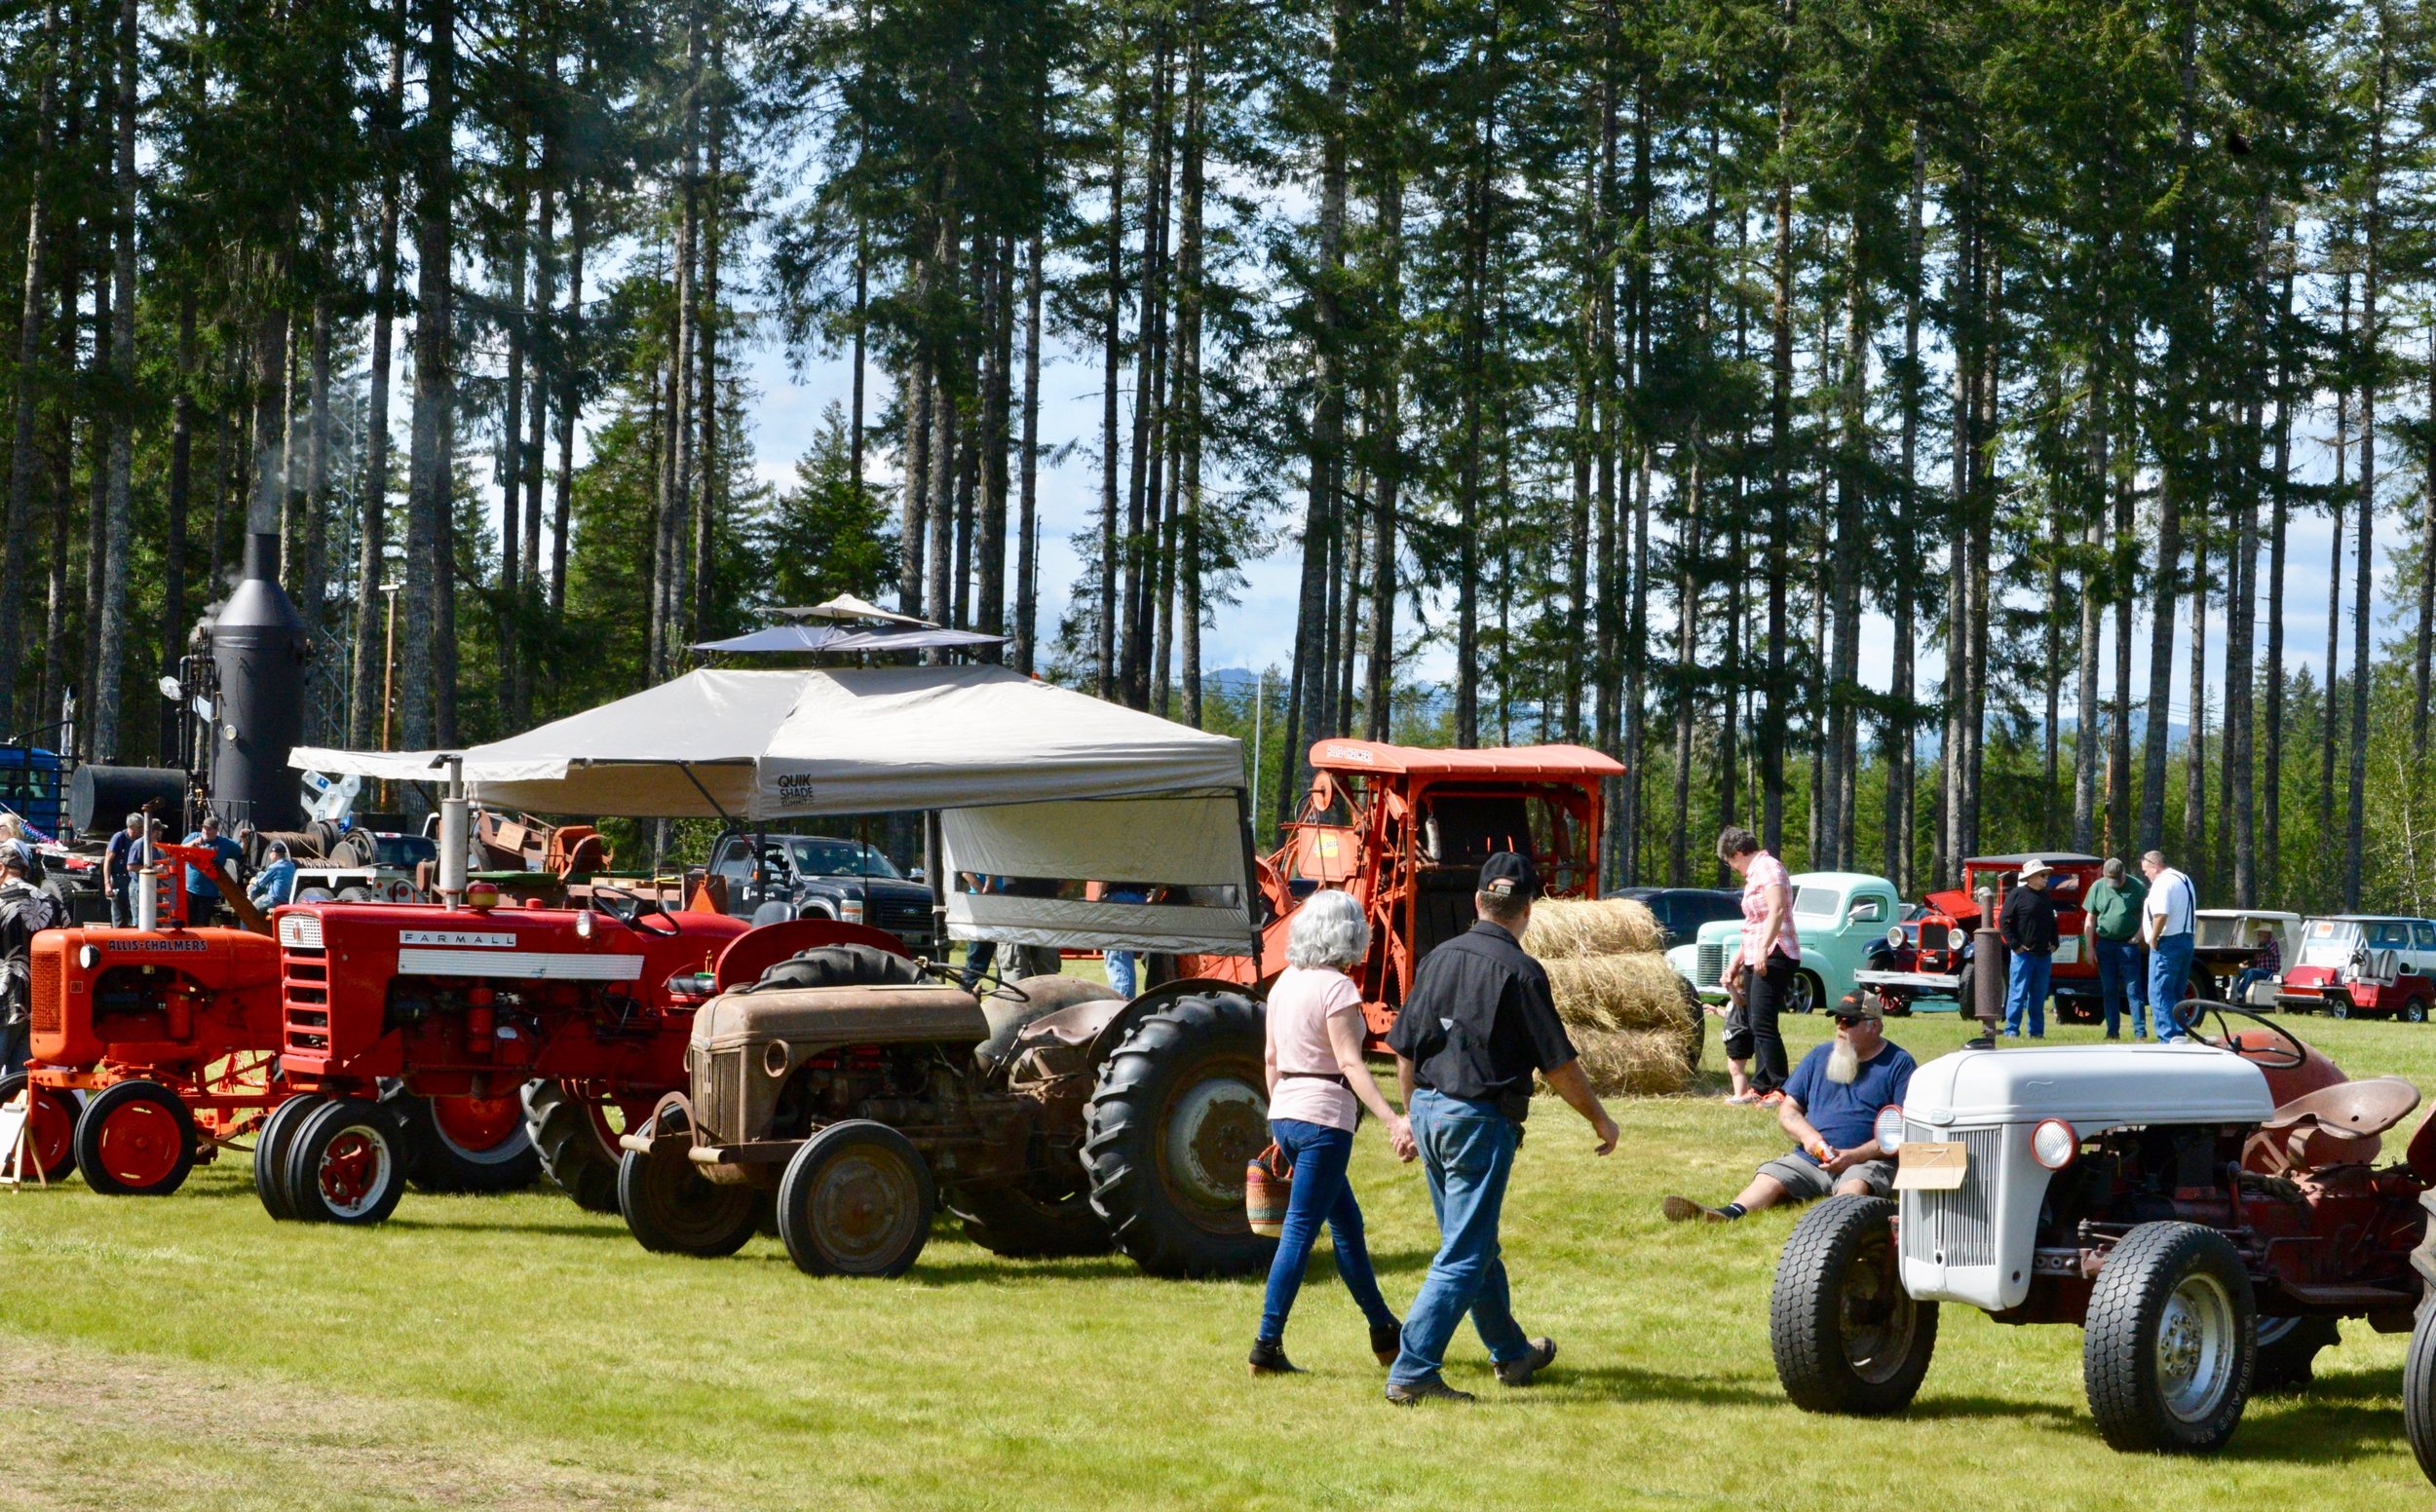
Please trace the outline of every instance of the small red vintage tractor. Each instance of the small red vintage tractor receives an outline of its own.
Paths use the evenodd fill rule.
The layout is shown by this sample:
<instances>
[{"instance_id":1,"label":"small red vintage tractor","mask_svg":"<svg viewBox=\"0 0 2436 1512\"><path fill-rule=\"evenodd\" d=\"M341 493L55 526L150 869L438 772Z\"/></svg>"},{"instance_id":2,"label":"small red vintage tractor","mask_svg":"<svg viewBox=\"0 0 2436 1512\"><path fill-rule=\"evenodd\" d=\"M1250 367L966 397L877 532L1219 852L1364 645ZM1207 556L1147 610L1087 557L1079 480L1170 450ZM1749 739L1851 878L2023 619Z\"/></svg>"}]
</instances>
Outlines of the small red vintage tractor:
<instances>
[{"instance_id":1,"label":"small red vintage tractor","mask_svg":"<svg viewBox=\"0 0 2436 1512\"><path fill-rule=\"evenodd\" d=\"M2102 861L2096 856L2064 852L2028 852L1964 860L1962 887L1928 893L1922 918L1890 926L1885 945L1876 950L1873 967L1855 972L1855 984L1875 990L1887 1013L1906 1015L1919 999L1954 999L1970 1012L1976 930L1980 925L1980 892L1992 892L1994 910L2000 912L2018 884L2019 870L2035 857L2050 867L2048 889L2056 904L2059 942L2051 960L2050 989L2059 1020L2072 1023L2096 1023L2102 1015L2103 1000L2096 960L2086 950L2083 932L2087 917L2081 900L2101 873Z\"/></svg>"},{"instance_id":2,"label":"small red vintage tractor","mask_svg":"<svg viewBox=\"0 0 2436 1512\"><path fill-rule=\"evenodd\" d=\"M1597 897L1604 782L1626 773L1619 761L1573 744L1453 751L1360 740L1325 739L1311 748L1314 780L1281 847L1260 864L1266 919L1257 965L1244 958L1188 958L1179 968L1217 980L1265 982L1283 969L1290 918L1302 899L1320 888L1342 888L1361 902L1372 926L1371 953L1356 973L1374 1037L1386 1034L1403 1002L1421 960L1437 944L1471 927L1480 863L1496 850L1512 850L1533 855L1548 897Z\"/></svg>"}]
</instances>

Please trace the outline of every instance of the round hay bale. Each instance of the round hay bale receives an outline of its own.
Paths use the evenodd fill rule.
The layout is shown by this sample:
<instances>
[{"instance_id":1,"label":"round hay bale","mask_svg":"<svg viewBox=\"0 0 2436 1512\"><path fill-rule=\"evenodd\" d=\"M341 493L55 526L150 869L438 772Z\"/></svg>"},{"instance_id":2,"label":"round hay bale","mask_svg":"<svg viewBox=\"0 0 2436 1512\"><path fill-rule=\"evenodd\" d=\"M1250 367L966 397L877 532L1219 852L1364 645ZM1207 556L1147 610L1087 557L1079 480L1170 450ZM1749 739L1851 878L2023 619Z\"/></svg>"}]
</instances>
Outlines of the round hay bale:
<instances>
[{"instance_id":1,"label":"round hay bale","mask_svg":"<svg viewBox=\"0 0 2436 1512\"><path fill-rule=\"evenodd\" d=\"M1662 1031L1626 1031L1580 1030L1574 1036L1580 1066L1593 1090L1603 1096L1654 1096L1681 1092L1692 1076L1676 1035Z\"/></svg>"},{"instance_id":2,"label":"round hay bale","mask_svg":"<svg viewBox=\"0 0 2436 1512\"><path fill-rule=\"evenodd\" d=\"M1598 956L1545 962L1553 1000L1582 1058L1585 1073L1598 1086L1603 1067L1616 1085L1603 1091L1677 1090L1698 1068L1704 1039L1703 1020L1695 993L1659 956L1644 954ZM1616 1068L1628 1062L1636 1068L1652 1044L1668 1047L1675 1070L1673 1085L1656 1086L1667 1078L1636 1069L1628 1076ZM1619 1045L1628 1040L1632 1054L1623 1057Z\"/></svg>"},{"instance_id":3,"label":"round hay bale","mask_svg":"<svg viewBox=\"0 0 2436 1512\"><path fill-rule=\"evenodd\" d=\"M1542 899L1536 902L1522 943L1528 953L1542 961L1620 954L1655 954L1662 948L1663 934L1648 906L1633 900Z\"/></svg>"}]
</instances>

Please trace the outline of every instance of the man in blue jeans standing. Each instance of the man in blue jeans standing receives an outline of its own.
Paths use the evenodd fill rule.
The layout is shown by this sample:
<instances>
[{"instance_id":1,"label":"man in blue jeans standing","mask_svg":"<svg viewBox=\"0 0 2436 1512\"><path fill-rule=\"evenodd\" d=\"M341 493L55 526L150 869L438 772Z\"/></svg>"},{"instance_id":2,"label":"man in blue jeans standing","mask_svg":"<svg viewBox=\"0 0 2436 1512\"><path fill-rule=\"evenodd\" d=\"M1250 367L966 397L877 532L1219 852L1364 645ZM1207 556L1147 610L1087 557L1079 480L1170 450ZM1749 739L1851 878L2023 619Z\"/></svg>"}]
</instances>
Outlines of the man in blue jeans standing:
<instances>
[{"instance_id":1,"label":"man in blue jeans standing","mask_svg":"<svg viewBox=\"0 0 2436 1512\"><path fill-rule=\"evenodd\" d=\"M2176 1017L2175 1008L2185 999L2195 941L2195 886L2187 875L2167 864L2159 850L2146 851L2140 864L2149 883L2142 926L2150 951L2149 998L2160 1043L2180 1040L2188 1028Z\"/></svg>"},{"instance_id":2,"label":"man in blue jeans standing","mask_svg":"<svg viewBox=\"0 0 2436 1512\"><path fill-rule=\"evenodd\" d=\"M1545 971L1519 947L1539 886L1530 856L1500 851L1483 862L1475 898L1478 921L1470 930L1438 946L1424 959L1389 1040L1443 1241L1408 1311L1385 1394L1391 1404L1474 1400L1440 1378L1446 1346L1466 1312L1488 1349L1498 1380L1509 1386L1526 1386L1557 1354L1552 1339L1527 1339L1511 1314L1509 1282L1498 1243L1503 1201L1529 1105L1535 1071L1593 1126L1601 1156L1613 1151L1619 1132L1585 1078L1552 1002Z\"/></svg>"},{"instance_id":3,"label":"man in blue jeans standing","mask_svg":"<svg viewBox=\"0 0 2436 1512\"><path fill-rule=\"evenodd\" d=\"M2011 956L2003 1035L2018 1039L2026 1023L2032 1039L2045 1038L2045 1006L2049 993L2052 954L2059 940L2055 906L2046 889L2052 868L2035 855L2020 869L2017 884L1998 914L1999 936Z\"/></svg>"}]
</instances>

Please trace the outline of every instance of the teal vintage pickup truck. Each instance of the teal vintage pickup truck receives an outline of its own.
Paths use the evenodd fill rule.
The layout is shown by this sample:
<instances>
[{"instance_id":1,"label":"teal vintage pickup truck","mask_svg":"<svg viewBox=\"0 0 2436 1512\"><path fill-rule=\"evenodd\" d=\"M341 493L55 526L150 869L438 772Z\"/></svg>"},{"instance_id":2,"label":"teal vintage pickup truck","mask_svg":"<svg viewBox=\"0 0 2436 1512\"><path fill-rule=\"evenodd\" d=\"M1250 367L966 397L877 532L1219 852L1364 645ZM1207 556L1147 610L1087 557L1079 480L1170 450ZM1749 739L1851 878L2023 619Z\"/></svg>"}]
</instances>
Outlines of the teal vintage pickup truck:
<instances>
[{"instance_id":1,"label":"teal vintage pickup truck","mask_svg":"<svg viewBox=\"0 0 2436 1512\"><path fill-rule=\"evenodd\" d=\"M1854 986L1854 973L1865 965L1871 949L1902 914L1894 884L1882 877L1859 873L1814 872L1792 875L1794 924L1803 956L1787 1010L1806 1013L1839 1000ZM1694 942L1667 951L1667 961L1708 1002L1724 1002L1723 972L1741 947L1744 926L1737 920L1701 926Z\"/></svg>"}]
</instances>

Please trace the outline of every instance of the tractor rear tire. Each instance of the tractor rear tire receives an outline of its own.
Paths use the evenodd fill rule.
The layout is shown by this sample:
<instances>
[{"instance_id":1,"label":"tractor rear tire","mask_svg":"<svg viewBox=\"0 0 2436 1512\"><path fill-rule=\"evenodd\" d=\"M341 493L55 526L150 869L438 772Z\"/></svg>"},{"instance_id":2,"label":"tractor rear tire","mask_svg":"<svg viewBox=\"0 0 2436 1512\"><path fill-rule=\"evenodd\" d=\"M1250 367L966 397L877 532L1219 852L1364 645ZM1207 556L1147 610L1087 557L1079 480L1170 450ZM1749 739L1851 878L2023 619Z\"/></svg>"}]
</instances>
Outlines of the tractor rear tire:
<instances>
[{"instance_id":1,"label":"tractor rear tire","mask_svg":"<svg viewBox=\"0 0 2436 1512\"><path fill-rule=\"evenodd\" d=\"M909 1271L925 1246L937 1204L931 1171L911 1142L900 1131L870 1119L848 1119L820 1129L799 1147L784 1168L775 1203L776 1226L792 1262L807 1274L896 1278Z\"/></svg>"},{"instance_id":2,"label":"tractor rear tire","mask_svg":"<svg viewBox=\"0 0 2436 1512\"><path fill-rule=\"evenodd\" d=\"M1193 1278L1253 1274L1267 1268L1276 1242L1251 1232L1243 1206L1244 1167L1267 1144L1263 1010L1243 995L1214 993L1181 997L1144 1015L1103 1064L1085 1117L1085 1158L1093 1208L1110 1227L1117 1246L1151 1275Z\"/></svg>"},{"instance_id":3,"label":"tractor rear tire","mask_svg":"<svg viewBox=\"0 0 2436 1512\"><path fill-rule=\"evenodd\" d=\"M2314 1360L2321 1350L2340 1343L2340 1324L2332 1317L2306 1316L2303 1317L2262 1317L2258 1323L2258 1349L2252 1390L2253 1396L2275 1391L2302 1391L2314 1381Z\"/></svg>"},{"instance_id":4,"label":"tractor rear tire","mask_svg":"<svg viewBox=\"0 0 2436 1512\"><path fill-rule=\"evenodd\" d=\"M648 1128L658 1139L651 1153L628 1150L620 1162L617 1185L618 1206L635 1239L648 1251L712 1258L731 1256L755 1234L760 1195L754 1187L713 1184L690 1158L680 1136L689 1127L681 1113L673 1108L665 1110Z\"/></svg>"},{"instance_id":5,"label":"tractor rear tire","mask_svg":"<svg viewBox=\"0 0 2436 1512\"><path fill-rule=\"evenodd\" d=\"M2155 1222L2137 1226L2113 1248L2094 1285L2088 1305L2084 1342L2084 1386L2095 1422L2109 1445L2125 1453L2210 1453L2223 1447L2237 1428L2256 1374L2258 1326L2252 1289L2239 1255L2222 1232L2191 1223Z\"/></svg>"},{"instance_id":6,"label":"tractor rear tire","mask_svg":"<svg viewBox=\"0 0 2436 1512\"><path fill-rule=\"evenodd\" d=\"M958 1219L968 1239L999 1256L1020 1259L1066 1258L1106 1254L1115 1245L1108 1226L1091 1207L1088 1191L1078 1190L1054 1196L1044 1195L1041 1189L1051 1184L1045 1172L1018 1183L972 1183L944 1191L941 1203Z\"/></svg>"},{"instance_id":7,"label":"tractor rear tire","mask_svg":"<svg viewBox=\"0 0 2436 1512\"><path fill-rule=\"evenodd\" d=\"M74 1097L57 1088L34 1088L28 1118L27 1151L29 1166L40 1170L43 1181L56 1185L75 1173L78 1164L75 1135L81 1110ZM22 1070L0 1077L0 1107L15 1103L27 1085L28 1077ZM0 1159L7 1158L11 1152L0 1151Z\"/></svg>"},{"instance_id":8,"label":"tractor rear tire","mask_svg":"<svg viewBox=\"0 0 2436 1512\"><path fill-rule=\"evenodd\" d=\"M2406 1435L2419 1466L2426 1477L2436 1482L2436 1309L2423 1301L2406 1351L2402 1395Z\"/></svg>"},{"instance_id":9,"label":"tractor rear tire","mask_svg":"<svg viewBox=\"0 0 2436 1512\"><path fill-rule=\"evenodd\" d=\"M189 1176L199 1154L199 1138L192 1113L175 1093L158 1081L133 1078L104 1088L88 1103L76 1125L76 1158L91 1190L108 1194L166 1195L175 1191Z\"/></svg>"},{"instance_id":10,"label":"tractor rear tire","mask_svg":"<svg viewBox=\"0 0 2436 1512\"><path fill-rule=\"evenodd\" d=\"M1847 1194L1831 1196L1805 1213L1786 1242L1775 1272L1770 1314L1770 1342L1777 1374L1791 1401L1808 1412L1879 1417L1900 1411L1913 1401L1931 1363L1937 1335L1938 1305L1911 1298L1902 1288L1892 1228L1896 1204L1888 1199Z\"/></svg>"},{"instance_id":11,"label":"tractor rear tire","mask_svg":"<svg viewBox=\"0 0 2436 1512\"><path fill-rule=\"evenodd\" d=\"M314 1093L286 1098L270 1112L258 1131L252 1157L253 1179L257 1196L265 1210L276 1222L296 1222L299 1216L286 1182L287 1159L295 1131L303 1119L328 1099Z\"/></svg>"},{"instance_id":12,"label":"tractor rear tire","mask_svg":"<svg viewBox=\"0 0 2436 1512\"><path fill-rule=\"evenodd\" d=\"M407 1144L397 1122L380 1103L361 1096L327 1099L296 1127L285 1161L285 1184L298 1220L366 1227L384 1222L395 1210L406 1188Z\"/></svg>"},{"instance_id":13,"label":"tractor rear tire","mask_svg":"<svg viewBox=\"0 0 2436 1512\"><path fill-rule=\"evenodd\" d=\"M619 1212L618 1186L621 1152L604 1143L590 1107L555 1080L539 1080L526 1083L521 1092L528 1139L542 1173L584 1210L604 1214Z\"/></svg>"},{"instance_id":14,"label":"tractor rear tire","mask_svg":"<svg viewBox=\"0 0 2436 1512\"><path fill-rule=\"evenodd\" d=\"M525 1190L539 1178L542 1168L517 1097L436 1099L412 1095L400 1084L383 1094L381 1101L401 1129L409 1155L408 1178L418 1190L433 1193L495 1193Z\"/></svg>"}]
</instances>

